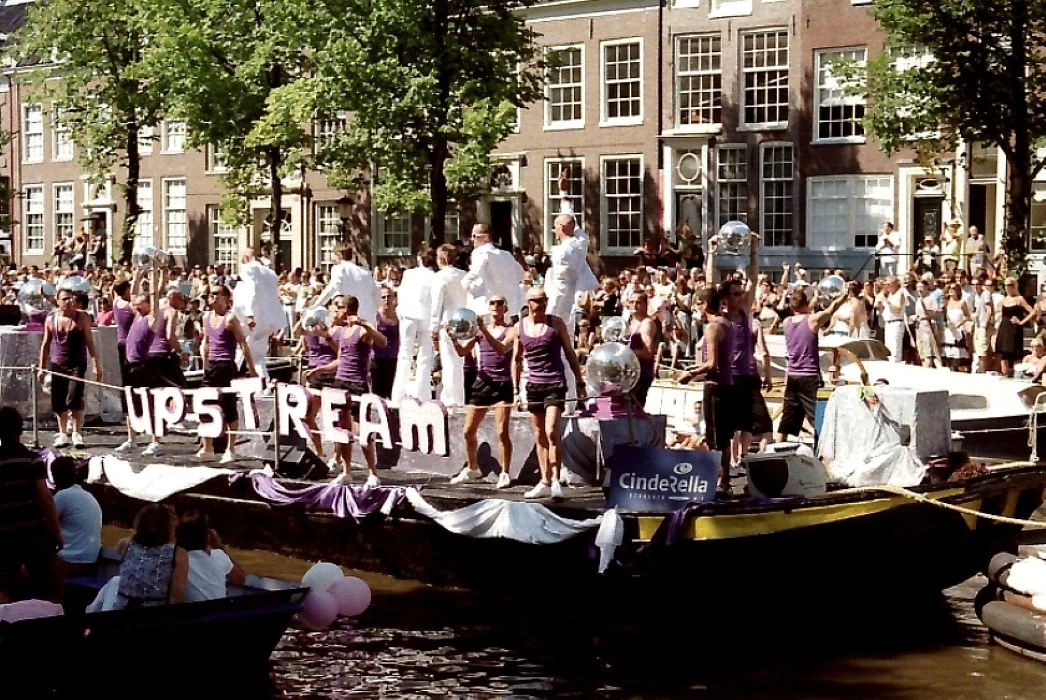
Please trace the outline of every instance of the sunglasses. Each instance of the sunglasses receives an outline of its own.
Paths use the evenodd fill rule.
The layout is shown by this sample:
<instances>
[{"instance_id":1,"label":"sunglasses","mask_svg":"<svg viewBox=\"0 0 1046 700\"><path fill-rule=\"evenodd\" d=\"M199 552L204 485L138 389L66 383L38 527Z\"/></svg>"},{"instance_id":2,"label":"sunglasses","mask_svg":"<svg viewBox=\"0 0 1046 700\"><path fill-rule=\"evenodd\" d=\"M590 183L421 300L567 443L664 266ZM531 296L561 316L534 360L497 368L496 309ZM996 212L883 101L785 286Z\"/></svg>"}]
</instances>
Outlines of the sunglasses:
<instances>
[{"instance_id":1,"label":"sunglasses","mask_svg":"<svg viewBox=\"0 0 1046 700\"><path fill-rule=\"evenodd\" d=\"M546 303L548 300L548 298L543 296L541 297L533 297L527 300L530 302L539 303Z\"/></svg>"},{"instance_id":2,"label":"sunglasses","mask_svg":"<svg viewBox=\"0 0 1046 700\"><path fill-rule=\"evenodd\" d=\"M384 295L379 298L382 300L389 300L397 298L394 296Z\"/></svg>"},{"instance_id":3,"label":"sunglasses","mask_svg":"<svg viewBox=\"0 0 1046 700\"><path fill-rule=\"evenodd\" d=\"M489 303L490 306L502 306L506 304L506 300L490 300Z\"/></svg>"}]
</instances>

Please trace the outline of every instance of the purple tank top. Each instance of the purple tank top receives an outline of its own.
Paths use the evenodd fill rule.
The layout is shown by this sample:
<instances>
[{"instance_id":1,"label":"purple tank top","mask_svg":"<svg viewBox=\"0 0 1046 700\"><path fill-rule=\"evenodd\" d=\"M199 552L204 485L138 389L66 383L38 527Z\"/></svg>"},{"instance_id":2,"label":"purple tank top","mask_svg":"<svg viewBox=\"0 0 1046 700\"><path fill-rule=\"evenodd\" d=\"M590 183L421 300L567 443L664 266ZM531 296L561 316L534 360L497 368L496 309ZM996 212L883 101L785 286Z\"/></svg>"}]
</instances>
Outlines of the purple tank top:
<instances>
[{"instance_id":1,"label":"purple tank top","mask_svg":"<svg viewBox=\"0 0 1046 700\"><path fill-rule=\"evenodd\" d=\"M84 332L78 324L82 311L77 311L73 317L74 326L66 331L59 330L59 321L61 314L54 313L51 327L52 333L52 340L50 350L50 358L52 363L65 366L76 366L85 365L87 360L87 350Z\"/></svg>"},{"instance_id":2,"label":"purple tank top","mask_svg":"<svg viewBox=\"0 0 1046 700\"><path fill-rule=\"evenodd\" d=\"M148 355L166 355L170 354L171 350L167 335L167 318L166 309L162 309L153 328L153 337L148 349Z\"/></svg>"},{"instance_id":3,"label":"purple tank top","mask_svg":"<svg viewBox=\"0 0 1046 700\"><path fill-rule=\"evenodd\" d=\"M722 317L717 317L711 322L718 325L723 332L717 347L717 368L708 372L705 379L706 383L729 386L733 385L733 374L731 370L731 360L734 351L733 344L733 336L729 329L730 323ZM708 350L706 346L703 350L703 358L706 362L708 358Z\"/></svg>"},{"instance_id":4,"label":"purple tank top","mask_svg":"<svg viewBox=\"0 0 1046 700\"><path fill-rule=\"evenodd\" d=\"M308 353L308 368L313 368L325 365L333 361L337 356L336 352L331 346L327 338L311 334L305 334L305 342Z\"/></svg>"},{"instance_id":5,"label":"purple tank top","mask_svg":"<svg viewBox=\"0 0 1046 700\"><path fill-rule=\"evenodd\" d=\"M399 350L399 323L391 324L387 322L378 314L376 328L387 338L387 344L385 348L373 347L373 354L375 358L397 358Z\"/></svg>"},{"instance_id":6,"label":"purple tank top","mask_svg":"<svg viewBox=\"0 0 1046 700\"><path fill-rule=\"evenodd\" d=\"M371 352L371 343L362 340L364 332L362 327L345 328L339 336L339 363L336 374L336 380L367 384L369 376L369 364Z\"/></svg>"},{"instance_id":7,"label":"purple tank top","mask_svg":"<svg viewBox=\"0 0 1046 700\"><path fill-rule=\"evenodd\" d=\"M136 315L134 309L128 304L124 305L120 303L123 300L117 300L113 306L113 313L117 334L117 340L118 344L125 344L132 324Z\"/></svg>"},{"instance_id":8,"label":"purple tank top","mask_svg":"<svg viewBox=\"0 0 1046 700\"><path fill-rule=\"evenodd\" d=\"M234 361L237 343L234 335L226 326L226 315L219 316L214 312L209 312L204 319L204 328L208 343L208 361ZM216 326L212 325L216 317L222 321Z\"/></svg>"},{"instance_id":9,"label":"purple tank top","mask_svg":"<svg viewBox=\"0 0 1046 700\"><path fill-rule=\"evenodd\" d=\"M540 336L531 336L526 333L526 323L521 321L519 332L521 343L528 369L528 382L535 384L552 384L565 382L565 372L562 356L562 344L554 329L554 315L546 315L546 329Z\"/></svg>"},{"instance_id":10,"label":"purple tank top","mask_svg":"<svg viewBox=\"0 0 1046 700\"><path fill-rule=\"evenodd\" d=\"M654 366L656 361L652 357L649 359L639 359L640 372L640 376L644 378L651 378L655 376ZM643 349L645 347L640 330L642 324L640 323L629 337L629 341L628 346L633 350Z\"/></svg>"},{"instance_id":11,"label":"purple tank top","mask_svg":"<svg viewBox=\"0 0 1046 700\"><path fill-rule=\"evenodd\" d=\"M148 353L148 349L153 339L154 332L147 316L136 315L127 334L125 343L127 363L139 363L145 360Z\"/></svg>"},{"instance_id":12,"label":"purple tank top","mask_svg":"<svg viewBox=\"0 0 1046 700\"><path fill-rule=\"evenodd\" d=\"M754 341L751 318L748 314L743 314L740 322L724 318L728 322L724 325L728 333L732 336L733 350L731 357L731 372L733 376L755 376Z\"/></svg>"},{"instance_id":13,"label":"purple tank top","mask_svg":"<svg viewBox=\"0 0 1046 700\"><path fill-rule=\"evenodd\" d=\"M820 369L818 353L819 344L817 335L808 322L809 315L803 315L786 318L784 326L784 331L788 359L787 364L787 374L791 375L814 376L820 376Z\"/></svg>"},{"instance_id":14,"label":"purple tank top","mask_svg":"<svg viewBox=\"0 0 1046 700\"><path fill-rule=\"evenodd\" d=\"M480 352L478 371L478 377L484 381L499 382L511 381L511 375L510 371L512 360L512 352L501 355L495 351L485 336L481 333L478 341ZM503 334L499 340L504 339Z\"/></svg>"}]
</instances>

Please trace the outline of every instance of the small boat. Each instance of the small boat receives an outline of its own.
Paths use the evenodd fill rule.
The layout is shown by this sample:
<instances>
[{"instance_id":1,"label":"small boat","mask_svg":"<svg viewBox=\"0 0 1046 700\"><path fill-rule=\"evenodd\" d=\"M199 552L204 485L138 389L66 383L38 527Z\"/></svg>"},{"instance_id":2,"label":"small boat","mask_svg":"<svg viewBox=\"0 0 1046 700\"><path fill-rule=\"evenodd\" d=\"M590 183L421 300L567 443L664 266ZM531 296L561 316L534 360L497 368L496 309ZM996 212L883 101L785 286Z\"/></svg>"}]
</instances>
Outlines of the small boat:
<instances>
[{"instance_id":1,"label":"small boat","mask_svg":"<svg viewBox=\"0 0 1046 700\"><path fill-rule=\"evenodd\" d=\"M1046 663L1046 611L1036 609L1028 596L1007 585L1008 572L1019 559L1016 555L1003 552L993 558L988 569L989 585L977 596L977 614L983 624L988 628L990 641L1017 654Z\"/></svg>"},{"instance_id":2,"label":"small boat","mask_svg":"<svg viewBox=\"0 0 1046 700\"><path fill-rule=\"evenodd\" d=\"M0 672L8 689L13 679L24 692L84 690L84 681L107 669L118 678L137 671L154 682L168 683L160 677L171 676L172 683L180 673L201 672L220 661L222 677L248 677L260 673L267 675L267 661L295 614L301 610L307 590L270 578L250 576L245 586L230 585L227 597L208 601L85 614L84 609L120 566L111 550L105 550L97 575L74 577L66 580L65 615L0 624Z\"/></svg>"}]
</instances>

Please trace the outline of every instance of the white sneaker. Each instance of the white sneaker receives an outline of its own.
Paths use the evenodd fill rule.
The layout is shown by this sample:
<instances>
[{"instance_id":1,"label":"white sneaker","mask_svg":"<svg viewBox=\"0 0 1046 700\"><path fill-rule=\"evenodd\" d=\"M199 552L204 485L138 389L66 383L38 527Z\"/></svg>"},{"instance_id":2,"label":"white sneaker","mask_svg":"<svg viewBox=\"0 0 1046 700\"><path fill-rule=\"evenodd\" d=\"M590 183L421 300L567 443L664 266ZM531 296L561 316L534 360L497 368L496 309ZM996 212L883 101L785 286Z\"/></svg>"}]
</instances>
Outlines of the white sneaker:
<instances>
[{"instance_id":1,"label":"white sneaker","mask_svg":"<svg viewBox=\"0 0 1046 700\"><path fill-rule=\"evenodd\" d=\"M565 498L563 488L559 481L553 481L550 488L550 494L552 499L558 500L562 500Z\"/></svg>"},{"instance_id":2,"label":"white sneaker","mask_svg":"<svg viewBox=\"0 0 1046 700\"><path fill-rule=\"evenodd\" d=\"M161 444L156 442L150 442L149 444L142 453L142 456L159 456L163 454L165 450Z\"/></svg>"},{"instance_id":3,"label":"white sneaker","mask_svg":"<svg viewBox=\"0 0 1046 700\"><path fill-rule=\"evenodd\" d=\"M326 465L330 476L334 476L338 474L341 469L341 465L337 457L333 457L325 463Z\"/></svg>"},{"instance_id":4,"label":"white sneaker","mask_svg":"<svg viewBox=\"0 0 1046 700\"><path fill-rule=\"evenodd\" d=\"M481 480L482 476L481 470L473 470L465 466L458 474L451 478L449 483L453 485L464 483L470 481L477 481Z\"/></svg>"},{"instance_id":5,"label":"white sneaker","mask_svg":"<svg viewBox=\"0 0 1046 700\"><path fill-rule=\"evenodd\" d=\"M350 472L340 472L331 482L332 485L348 485L352 484L352 478Z\"/></svg>"},{"instance_id":6,"label":"white sneaker","mask_svg":"<svg viewBox=\"0 0 1046 700\"><path fill-rule=\"evenodd\" d=\"M53 446L59 448L69 446L70 442L69 436L66 433L62 432L57 435L54 441Z\"/></svg>"},{"instance_id":7,"label":"white sneaker","mask_svg":"<svg viewBox=\"0 0 1046 700\"><path fill-rule=\"evenodd\" d=\"M229 464L234 462L239 459L239 455L235 451L231 450L226 450L223 454L219 461L222 464Z\"/></svg>"},{"instance_id":8,"label":"white sneaker","mask_svg":"<svg viewBox=\"0 0 1046 700\"><path fill-rule=\"evenodd\" d=\"M131 440L127 440L114 449L114 454L125 454L133 450L135 446L134 442Z\"/></svg>"},{"instance_id":9,"label":"white sneaker","mask_svg":"<svg viewBox=\"0 0 1046 700\"><path fill-rule=\"evenodd\" d=\"M84 440L82 434L79 432L72 432L72 446L76 448L80 448L84 447Z\"/></svg>"},{"instance_id":10,"label":"white sneaker","mask_svg":"<svg viewBox=\"0 0 1046 700\"><path fill-rule=\"evenodd\" d=\"M512 482L511 478L508 472L501 472L498 478L496 486L497 489L503 489L511 487Z\"/></svg>"},{"instance_id":11,"label":"white sneaker","mask_svg":"<svg viewBox=\"0 0 1046 700\"><path fill-rule=\"evenodd\" d=\"M372 474L367 477L365 484L366 488L375 488L381 486L381 479L376 475Z\"/></svg>"},{"instance_id":12,"label":"white sneaker","mask_svg":"<svg viewBox=\"0 0 1046 700\"><path fill-rule=\"evenodd\" d=\"M207 463L214 462L216 458L214 453L201 449L193 455L192 460L197 463Z\"/></svg>"},{"instance_id":13,"label":"white sneaker","mask_svg":"<svg viewBox=\"0 0 1046 700\"><path fill-rule=\"evenodd\" d=\"M524 498L529 499L533 499L546 498L551 496L552 491L549 485L548 485L543 482L539 482L538 484L524 494Z\"/></svg>"}]
</instances>

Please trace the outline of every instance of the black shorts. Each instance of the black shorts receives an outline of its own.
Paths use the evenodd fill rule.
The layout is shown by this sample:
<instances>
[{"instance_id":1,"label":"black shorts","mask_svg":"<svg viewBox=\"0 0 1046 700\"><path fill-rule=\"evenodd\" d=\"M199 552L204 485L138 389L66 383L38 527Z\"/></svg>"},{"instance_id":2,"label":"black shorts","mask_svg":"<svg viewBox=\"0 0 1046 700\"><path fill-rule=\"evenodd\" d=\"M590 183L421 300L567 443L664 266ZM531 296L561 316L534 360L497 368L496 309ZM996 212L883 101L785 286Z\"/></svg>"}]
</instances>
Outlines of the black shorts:
<instances>
[{"instance_id":1,"label":"black shorts","mask_svg":"<svg viewBox=\"0 0 1046 700\"><path fill-rule=\"evenodd\" d=\"M362 395L370 392L370 388L366 383L335 379L333 385L336 388L346 390L349 396L348 400L352 418L358 422L360 415L360 398Z\"/></svg>"},{"instance_id":2,"label":"black shorts","mask_svg":"<svg viewBox=\"0 0 1046 700\"><path fill-rule=\"evenodd\" d=\"M486 380L477 377L472 386L471 394L468 405L480 407L490 407L500 404L511 407L513 402L514 394L513 384L511 380L500 381Z\"/></svg>"},{"instance_id":3,"label":"black shorts","mask_svg":"<svg viewBox=\"0 0 1046 700\"><path fill-rule=\"evenodd\" d=\"M766 403L761 391L761 383L758 376L744 375L735 375L734 380L737 402L735 425L736 431L747 432L757 436L772 432L773 426Z\"/></svg>"},{"instance_id":4,"label":"black shorts","mask_svg":"<svg viewBox=\"0 0 1046 700\"><path fill-rule=\"evenodd\" d=\"M644 376L641 375L638 379L636 385L632 391L632 395L635 399L641 409L644 408L649 390L654 380L654 375Z\"/></svg>"},{"instance_id":5,"label":"black shorts","mask_svg":"<svg viewBox=\"0 0 1046 700\"><path fill-rule=\"evenodd\" d=\"M238 378L240 374L234 361L228 360L210 360L204 370L204 377L203 382L204 386L215 387L223 389L230 387L232 380ZM239 415L236 394L223 391L218 399L224 422L229 423L238 421Z\"/></svg>"},{"instance_id":6,"label":"black shorts","mask_svg":"<svg viewBox=\"0 0 1046 700\"><path fill-rule=\"evenodd\" d=\"M126 356L126 345L123 343L118 343L117 346L121 377L121 386L130 386L129 377L129 365ZM122 410L126 413L127 409L126 397L125 393L121 391L120 396Z\"/></svg>"},{"instance_id":7,"label":"black shorts","mask_svg":"<svg viewBox=\"0 0 1046 700\"><path fill-rule=\"evenodd\" d=\"M335 387L335 376L333 372L328 373L318 374L313 375L308 379L307 383L310 388L317 390L321 390L325 388Z\"/></svg>"},{"instance_id":8,"label":"black shorts","mask_svg":"<svg viewBox=\"0 0 1046 700\"><path fill-rule=\"evenodd\" d=\"M813 375L791 375L786 378L786 385L783 400L781 419L778 430L778 434L800 436L805 417L809 419L812 425L815 419L817 392L821 384L820 376Z\"/></svg>"},{"instance_id":9,"label":"black shorts","mask_svg":"<svg viewBox=\"0 0 1046 700\"><path fill-rule=\"evenodd\" d=\"M72 410L84 410L84 400L85 386L84 382L53 374L51 384L51 402L53 413L60 414ZM51 363L51 370L62 375L70 375L82 379L86 374L86 365L69 366Z\"/></svg>"},{"instance_id":10,"label":"black shorts","mask_svg":"<svg viewBox=\"0 0 1046 700\"><path fill-rule=\"evenodd\" d=\"M464 388L464 400L466 405L472 405L472 393L474 389L474 385L478 376L478 369L474 366L465 366L463 374Z\"/></svg>"},{"instance_id":11,"label":"black shorts","mask_svg":"<svg viewBox=\"0 0 1046 700\"><path fill-rule=\"evenodd\" d=\"M165 386L186 387L186 381L181 366L180 356L176 353L172 352L163 354L149 354L146 359L146 364L152 368L164 382L158 386Z\"/></svg>"},{"instance_id":12,"label":"black shorts","mask_svg":"<svg viewBox=\"0 0 1046 700\"><path fill-rule=\"evenodd\" d=\"M566 382L561 382L549 384L535 384L527 382L526 387L527 409L531 414L544 414L548 408L555 407L563 409L566 399Z\"/></svg>"},{"instance_id":13,"label":"black shorts","mask_svg":"<svg viewBox=\"0 0 1046 700\"><path fill-rule=\"evenodd\" d=\"M703 388L703 401L702 408L706 429L706 443L710 449L725 452L729 450L736 427L736 389L730 385L722 385L705 381Z\"/></svg>"}]
</instances>

